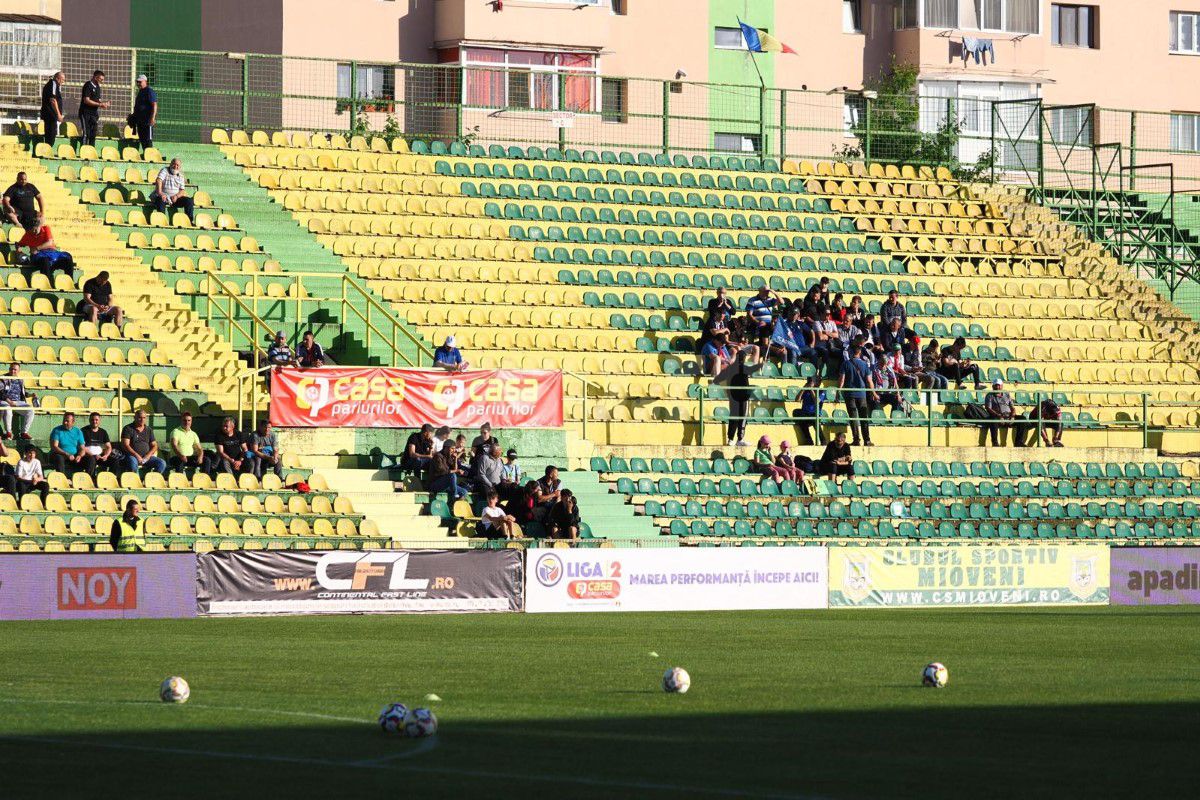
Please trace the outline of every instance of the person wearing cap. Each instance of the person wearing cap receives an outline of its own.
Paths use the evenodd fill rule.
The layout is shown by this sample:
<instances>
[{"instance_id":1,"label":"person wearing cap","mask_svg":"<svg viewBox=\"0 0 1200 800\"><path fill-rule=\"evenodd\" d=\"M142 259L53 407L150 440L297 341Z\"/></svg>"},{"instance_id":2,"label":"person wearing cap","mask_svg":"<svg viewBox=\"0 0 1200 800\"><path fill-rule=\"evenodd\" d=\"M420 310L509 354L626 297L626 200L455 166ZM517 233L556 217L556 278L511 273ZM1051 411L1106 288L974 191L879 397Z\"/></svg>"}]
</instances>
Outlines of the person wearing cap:
<instances>
[{"instance_id":1,"label":"person wearing cap","mask_svg":"<svg viewBox=\"0 0 1200 800\"><path fill-rule=\"evenodd\" d=\"M298 366L297 359L287 342L284 331L278 331L266 354L268 364L277 369L289 366Z\"/></svg>"},{"instance_id":2,"label":"person wearing cap","mask_svg":"<svg viewBox=\"0 0 1200 800\"><path fill-rule=\"evenodd\" d=\"M798 484L803 481L804 476L804 472L797 466L791 453L791 446L789 442L785 440L780 443L780 450L775 459L775 466L782 476L784 480L792 480Z\"/></svg>"},{"instance_id":3,"label":"person wearing cap","mask_svg":"<svg viewBox=\"0 0 1200 800\"><path fill-rule=\"evenodd\" d=\"M983 424L983 429L990 432L991 446L996 447L1000 446L1000 432L1002 428L1006 431L1010 428L1015 417L1015 408L1013 399L1010 394L1004 391L1004 384L1002 380L997 380L993 382L992 391L987 394L984 405L992 422Z\"/></svg>"},{"instance_id":4,"label":"person wearing cap","mask_svg":"<svg viewBox=\"0 0 1200 800\"><path fill-rule=\"evenodd\" d=\"M143 150L153 145L153 128L156 122L158 103L156 92L150 87L147 75L141 73L135 78L138 89L134 102L132 112L127 120L131 124Z\"/></svg>"},{"instance_id":5,"label":"person wearing cap","mask_svg":"<svg viewBox=\"0 0 1200 800\"><path fill-rule=\"evenodd\" d=\"M452 335L446 338L443 345L435 350L433 357L433 366L452 372L463 372L470 366L463 360L460 350L456 347L456 337Z\"/></svg>"},{"instance_id":6,"label":"person wearing cap","mask_svg":"<svg viewBox=\"0 0 1200 800\"><path fill-rule=\"evenodd\" d=\"M769 437L764 435L759 440L752 459L752 469L761 474L764 478L771 478L779 485L784 479L784 474L775 464L775 459L771 452L771 441Z\"/></svg>"},{"instance_id":7,"label":"person wearing cap","mask_svg":"<svg viewBox=\"0 0 1200 800\"><path fill-rule=\"evenodd\" d=\"M502 500L507 503L519 500L523 493L524 472L521 466L517 462L518 454L515 449L508 449L506 456L506 460L501 469L500 480L496 488Z\"/></svg>"}]
</instances>

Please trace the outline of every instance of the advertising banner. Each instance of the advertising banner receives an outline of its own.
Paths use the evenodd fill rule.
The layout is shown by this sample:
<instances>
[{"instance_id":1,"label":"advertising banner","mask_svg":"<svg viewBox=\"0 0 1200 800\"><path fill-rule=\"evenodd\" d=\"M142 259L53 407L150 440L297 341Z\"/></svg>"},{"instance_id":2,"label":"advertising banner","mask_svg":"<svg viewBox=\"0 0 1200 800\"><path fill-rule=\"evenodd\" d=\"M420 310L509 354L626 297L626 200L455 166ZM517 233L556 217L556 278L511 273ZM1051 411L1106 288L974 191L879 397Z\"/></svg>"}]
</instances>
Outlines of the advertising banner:
<instances>
[{"instance_id":1,"label":"advertising banner","mask_svg":"<svg viewBox=\"0 0 1200 800\"><path fill-rule=\"evenodd\" d=\"M563 423L562 372L525 370L474 370L458 373L427 369L331 367L307 369L284 369L274 373L271 382L271 423L288 427L419 427L424 423L455 428L475 427L488 420L494 427L515 428L560 427Z\"/></svg>"},{"instance_id":2,"label":"advertising banner","mask_svg":"<svg viewBox=\"0 0 1200 800\"><path fill-rule=\"evenodd\" d=\"M132 554L82 554L16 554L0 556L0 620L108 618L170 618L195 616L196 556L190 553Z\"/></svg>"},{"instance_id":3,"label":"advertising banner","mask_svg":"<svg viewBox=\"0 0 1200 800\"><path fill-rule=\"evenodd\" d=\"M824 547L749 549L705 548L528 550L527 612L605 611L655 611L825 608L827 601L827 555Z\"/></svg>"},{"instance_id":4,"label":"advertising banner","mask_svg":"<svg viewBox=\"0 0 1200 800\"><path fill-rule=\"evenodd\" d=\"M523 604L523 564L518 550L476 550L472 551L412 550L406 551L219 551L199 555L199 585L196 601L200 614L262 614L521 611Z\"/></svg>"},{"instance_id":5,"label":"advertising banner","mask_svg":"<svg viewBox=\"0 0 1200 800\"><path fill-rule=\"evenodd\" d=\"M830 547L830 607L931 607L1025 605L1105 604L1109 596L1109 557L1106 545L1012 545L988 546Z\"/></svg>"},{"instance_id":6,"label":"advertising banner","mask_svg":"<svg viewBox=\"0 0 1200 800\"><path fill-rule=\"evenodd\" d=\"M1114 548L1111 552L1112 589L1110 602L1121 605L1169 605L1200 604L1200 547L1147 547L1143 548Z\"/></svg>"}]
</instances>

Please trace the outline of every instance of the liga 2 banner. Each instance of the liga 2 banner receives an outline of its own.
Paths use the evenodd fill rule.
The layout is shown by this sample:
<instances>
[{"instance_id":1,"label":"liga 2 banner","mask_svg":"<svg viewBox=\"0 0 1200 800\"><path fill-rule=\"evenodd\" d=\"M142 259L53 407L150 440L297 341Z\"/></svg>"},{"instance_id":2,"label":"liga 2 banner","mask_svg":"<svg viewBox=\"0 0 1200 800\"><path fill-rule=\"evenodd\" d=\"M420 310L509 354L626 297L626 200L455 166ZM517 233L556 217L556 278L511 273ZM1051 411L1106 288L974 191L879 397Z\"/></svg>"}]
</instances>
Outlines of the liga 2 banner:
<instances>
[{"instance_id":1,"label":"liga 2 banner","mask_svg":"<svg viewBox=\"0 0 1200 800\"><path fill-rule=\"evenodd\" d=\"M286 427L353 427L416 428L426 423L454 428L476 427L485 421L502 428L552 428L563 426L562 372L538 370L471 370L459 373L428 369L356 367L324 367L308 369L285 368L271 374L271 424Z\"/></svg>"},{"instance_id":2,"label":"liga 2 banner","mask_svg":"<svg viewBox=\"0 0 1200 800\"><path fill-rule=\"evenodd\" d=\"M508 550L305 551L218 551L199 555L196 606L202 615L412 612L487 612L520 611L523 606L523 564L520 552Z\"/></svg>"},{"instance_id":3,"label":"liga 2 banner","mask_svg":"<svg viewBox=\"0 0 1200 800\"><path fill-rule=\"evenodd\" d=\"M830 547L830 607L937 607L1037 605L1105 604L1109 598L1109 551L1106 545L1012 545L986 546Z\"/></svg>"}]
</instances>

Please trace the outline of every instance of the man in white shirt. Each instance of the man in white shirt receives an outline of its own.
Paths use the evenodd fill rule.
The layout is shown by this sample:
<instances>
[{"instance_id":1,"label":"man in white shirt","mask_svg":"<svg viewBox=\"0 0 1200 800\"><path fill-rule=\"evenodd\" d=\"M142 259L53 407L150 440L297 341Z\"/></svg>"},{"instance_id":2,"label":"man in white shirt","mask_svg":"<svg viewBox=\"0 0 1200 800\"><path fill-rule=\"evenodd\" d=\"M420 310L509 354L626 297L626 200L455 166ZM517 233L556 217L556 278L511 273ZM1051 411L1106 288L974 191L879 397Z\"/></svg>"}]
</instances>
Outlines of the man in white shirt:
<instances>
[{"instance_id":1,"label":"man in white shirt","mask_svg":"<svg viewBox=\"0 0 1200 800\"><path fill-rule=\"evenodd\" d=\"M193 221L194 203L185 191L186 179L182 172L180 159L174 158L167 167L162 168L155 179L155 189L150 198L156 210L167 214L167 207L178 208L184 212L190 221Z\"/></svg>"}]
</instances>

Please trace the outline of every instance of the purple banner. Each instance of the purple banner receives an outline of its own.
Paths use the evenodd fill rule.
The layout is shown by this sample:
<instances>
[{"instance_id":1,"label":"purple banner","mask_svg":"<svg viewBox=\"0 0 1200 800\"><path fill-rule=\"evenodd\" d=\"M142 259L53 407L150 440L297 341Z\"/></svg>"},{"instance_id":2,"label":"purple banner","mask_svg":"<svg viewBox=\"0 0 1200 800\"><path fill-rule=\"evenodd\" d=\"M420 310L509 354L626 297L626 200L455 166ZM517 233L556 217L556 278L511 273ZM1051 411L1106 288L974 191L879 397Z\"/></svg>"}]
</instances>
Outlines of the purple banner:
<instances>
[{"instance_id":1,"label":"purple banner","mask_svg":"<svg viewBox=\"0 0 1200 800\"><path fill-rule=\"evenodd\" d=\"M187 553L155 554L17 554L0 556L0 620L192 617L196 615L197 562L194 554Z\"/></svg>"},{"instance_id":2,"label":"purple banner","mask_svg":"<svg viewBox=\"0 0 1200 800\"><path fill-rule=\"evenodd\" d=\"M1111 603L1123 605L1169 605L1200 604L1200 547L1149 547L1145 548L1114 548L1111 552Z\"/></svg>"}]
</instances>

